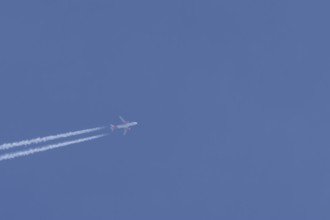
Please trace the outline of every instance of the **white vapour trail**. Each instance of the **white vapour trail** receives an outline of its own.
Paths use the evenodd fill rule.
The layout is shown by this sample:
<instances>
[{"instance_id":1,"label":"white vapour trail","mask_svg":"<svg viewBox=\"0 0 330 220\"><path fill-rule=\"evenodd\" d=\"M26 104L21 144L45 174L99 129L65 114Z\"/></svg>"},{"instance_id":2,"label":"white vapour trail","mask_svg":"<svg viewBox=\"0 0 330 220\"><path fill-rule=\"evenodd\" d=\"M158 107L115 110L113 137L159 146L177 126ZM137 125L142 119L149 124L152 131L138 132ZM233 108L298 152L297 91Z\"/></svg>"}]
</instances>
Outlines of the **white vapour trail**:
<instances>
[{"instance_id":1,"label":"white vapour trail","mask_svg":"<svg viewBox=\"0 0 330 220\"><path fill-rule=\"evenodd\" d=\"M17 157L26 156L33 154L50 150L57 148L64 147L70 145L79 143L92 140L106 136L107 134L99 134L101 135L89 136L91 137L82 138L70 141L63 142L55 144L48 145L46 146L24 150L6 154L0 155L0 161L11 159L13 159Z\"/></svg>"},{"instance_id":2,"label":"white vapour trail","mask_svg":"<svg viewBox=\"0 0 330 220\"><path fill-rule=\"evenodd\" d=\"M97 127L95 128L87 129L83 130L68 132L60 134L43 137L33 138L35 139L26 140L15 142L9 143L5 143L1 145L0 146L0 150L6 150L14 147L25 146L33 144L37 144L40 143L54 140L62 138L65 138L78 135L89 133L100 130L106 128L104 127Z\"/></svg>"}]
</instances>

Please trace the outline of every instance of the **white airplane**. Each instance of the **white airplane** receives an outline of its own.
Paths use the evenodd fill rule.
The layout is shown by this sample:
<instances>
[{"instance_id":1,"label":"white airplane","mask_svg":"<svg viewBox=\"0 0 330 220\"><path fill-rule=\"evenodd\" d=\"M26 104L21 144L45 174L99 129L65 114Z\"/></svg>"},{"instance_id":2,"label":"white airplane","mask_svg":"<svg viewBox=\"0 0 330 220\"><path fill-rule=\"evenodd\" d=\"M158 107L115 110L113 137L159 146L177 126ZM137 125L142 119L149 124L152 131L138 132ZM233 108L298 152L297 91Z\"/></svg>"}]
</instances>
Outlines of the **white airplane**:
<instances>
[{"instance_id":1,"label":"white airplane","mask_svg":"<svg viewBox=\"0 0 330 220\"><path fill-rule=\"evenodd\" d=\"M122 122L122 124L115 125L111 124L111 128L113 132L116 129L124 129L124 131L123 135L126 135L127 131L131 129L131 127L136 125L139 123L135 122L131 122L127 121L120 116L119 117Z\"/></svg>"}]
</instances>

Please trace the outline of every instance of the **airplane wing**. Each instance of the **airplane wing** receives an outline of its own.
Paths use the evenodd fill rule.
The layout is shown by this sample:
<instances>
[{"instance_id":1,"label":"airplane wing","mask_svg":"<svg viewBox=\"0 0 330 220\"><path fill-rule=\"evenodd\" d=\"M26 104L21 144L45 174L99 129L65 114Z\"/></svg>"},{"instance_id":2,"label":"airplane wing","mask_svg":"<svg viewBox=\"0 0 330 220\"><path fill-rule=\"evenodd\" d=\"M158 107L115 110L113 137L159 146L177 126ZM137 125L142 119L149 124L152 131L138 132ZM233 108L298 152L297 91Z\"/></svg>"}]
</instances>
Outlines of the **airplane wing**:
<instances>
[{"instance_id":1,"label":"airplane wing","mask_svg":"<svg viewBox=\"0 0 330 220\"><path fill-rule=\"evenodd\" d=\"M125 123L129 122L125 120L125 118L124 120L122 116L119 116L120 120L124 123Z\"/></svg>"},{"instance_id":2,"label":"airplane wing","mask_svg":"<svg viewBox=\"0 0 330 220\"><path fill-rule=\"evenodd\" d=\"M125 128L127 129L124 129L124 131L123 135L127 135L126 134L129 129Z\"/></svg>"}]
</instances>

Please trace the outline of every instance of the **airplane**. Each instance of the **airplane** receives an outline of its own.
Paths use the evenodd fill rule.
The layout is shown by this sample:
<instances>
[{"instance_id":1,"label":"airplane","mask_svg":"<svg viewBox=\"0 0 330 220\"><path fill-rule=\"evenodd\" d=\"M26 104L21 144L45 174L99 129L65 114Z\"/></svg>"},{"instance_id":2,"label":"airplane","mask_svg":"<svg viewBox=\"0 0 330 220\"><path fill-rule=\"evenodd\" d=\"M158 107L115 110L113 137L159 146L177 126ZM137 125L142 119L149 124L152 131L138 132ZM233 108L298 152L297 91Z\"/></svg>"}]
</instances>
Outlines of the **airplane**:
<instances>
[{"instance_id":1,"label":"airplane","mask_svg":"<svg viewBox=\"0 0 330 220\"><path fill-rule=\"evenodd\" d=\"M111 130L114 131L116 129L124 129L124 131L123 135L126 135L127 131L131 129L131 127L136 125L139 123L135 122L131 122L127 121L120 116L119 115L120 121L121 119L122 124L115 125L111 124Z\"/></svg>"}]
</instances>

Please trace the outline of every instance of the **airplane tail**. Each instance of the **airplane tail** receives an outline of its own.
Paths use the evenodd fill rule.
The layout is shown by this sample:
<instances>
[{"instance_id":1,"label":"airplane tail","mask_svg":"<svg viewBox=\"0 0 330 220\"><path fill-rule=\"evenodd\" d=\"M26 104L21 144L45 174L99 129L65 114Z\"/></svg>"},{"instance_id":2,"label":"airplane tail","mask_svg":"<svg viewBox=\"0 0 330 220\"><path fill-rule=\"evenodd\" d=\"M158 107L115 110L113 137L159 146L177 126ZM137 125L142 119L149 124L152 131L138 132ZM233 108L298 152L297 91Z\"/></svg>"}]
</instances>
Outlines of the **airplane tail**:
<instances>
[{"instance_id":1,"label":"airplane tail","mask_svg":"<svg viewBox=\"0 0 330 220\"><path fill-rule=\"evenodd\" d=\"M111 124L111 130L114 131L116 127L115 125Z\"/></svg>"}]
</instances>

